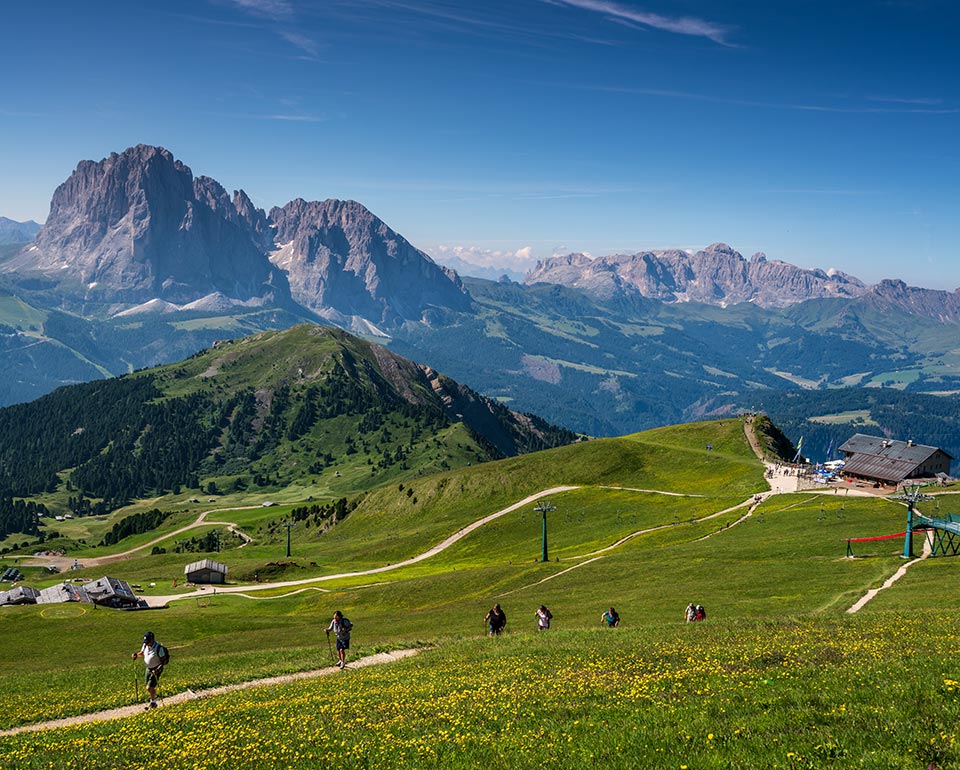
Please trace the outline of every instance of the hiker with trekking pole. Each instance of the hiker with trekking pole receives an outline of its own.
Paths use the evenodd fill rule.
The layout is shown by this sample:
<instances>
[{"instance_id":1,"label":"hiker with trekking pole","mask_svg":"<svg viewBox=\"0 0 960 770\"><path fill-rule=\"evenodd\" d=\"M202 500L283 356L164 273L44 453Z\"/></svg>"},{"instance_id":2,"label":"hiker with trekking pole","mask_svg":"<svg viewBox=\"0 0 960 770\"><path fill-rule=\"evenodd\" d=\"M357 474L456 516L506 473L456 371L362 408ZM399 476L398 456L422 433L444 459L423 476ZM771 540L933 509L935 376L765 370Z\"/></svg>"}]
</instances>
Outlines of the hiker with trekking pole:
<instances>
[{"instance_id":1,"label":"hiker with trekking pole","mask_svg":"<svg viewBox=\"0 0 960 770\"><path fill-rule=\"evenodd\" d=\"M132 659L143 658L146 667L145 678L146 689L150 699L145 707L146 711L157 707L157 690L159 686L159 680L165 666L169 661L169 651L157 641L153 632L148 631L143 637L141 649L131 655ZM137 697L139 701L139 692L137 688Z\"/></svg>"},{"instance_id":2,"label":"hiker with trekking pole","mask_svg":"<svg viewBox=\"0 0 960 770\"><path fill-rule=\"evenodd\" d=\"M350 620L343 616L341 610L335 611L332 621L326 630L329 648L330 642L329 635L332 630L336 638L336 647L338 660L337 664L342 670L346 665L345 660L346 650L348 650L350 645L350 633L353 626Z\"/></svg>"}]
</instances>

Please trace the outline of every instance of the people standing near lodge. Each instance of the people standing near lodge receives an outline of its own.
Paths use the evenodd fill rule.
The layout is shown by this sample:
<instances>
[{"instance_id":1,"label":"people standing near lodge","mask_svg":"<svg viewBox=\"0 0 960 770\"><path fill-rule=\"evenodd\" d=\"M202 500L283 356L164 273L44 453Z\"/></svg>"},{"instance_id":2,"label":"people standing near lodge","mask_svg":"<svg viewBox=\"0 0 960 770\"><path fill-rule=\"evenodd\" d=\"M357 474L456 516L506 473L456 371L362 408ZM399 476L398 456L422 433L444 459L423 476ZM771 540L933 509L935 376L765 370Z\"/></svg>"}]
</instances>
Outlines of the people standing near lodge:
<instances>
[{"instance_id":1,"label":"people standing near lodge","mask_svg":"<svg viewBox=\"0 0 960 770\"><path fill-rule=\"evenodd\" d=\"M610 628L619 626L620 621L620 616L612 605L608 610L603 613L601 617L601 623L605 623Z\"/></svg>"},{"instance_id":2,"label":"people standing near lodge","mask_svg":"<svg viewBox=\"0 0 960 770\"><path fill-rule=\"evenodd\" d=\"M144 709L149 710L157 707L157 691L159 680L165 666L169 661L169 654L165 647L157 641L153 632L148 631L143 637L141 649L137 652L132 653L132 659L143 657L146 669L145 678L145 684L150 700Z\"/></svg>"},{"instance_id":3,"label":"people standing near lodge","mask_svg":"<svg viewBox=\"0 0 960 770\"><path fill-rule=\"evenodd\" d=\"M538 631L544 631L550 628L550 623L552 619L552 613L545 605L541 605L536 612L535 615L537 619L538 627Z\"/></svg>"},{"instance_id":4,"label":"people standing near lodge","mask_svg":"<svg viewBox=\"0 0 960 770\"><path fill-rule=\"evenodd\" d=\"M486 615L485 620L488 626L488 635L493 636L500 635L504 629L507 621L506 614L497 602Z\"/></svg>"},{"instance_id":5,"label":"people standing near lodge","mask_svg":"<svg viewBox=\"0 0 960 770\"><path fill-rule=\"evenodd\" d=\"M338 665L341 669L345 668L345 656L350 644L350 635L353 625L350 620L343 616L342 611L336 610L326 631L328 638L332 630L336 636L336 649L338 657Z\"/></svg>"}]
</instances>

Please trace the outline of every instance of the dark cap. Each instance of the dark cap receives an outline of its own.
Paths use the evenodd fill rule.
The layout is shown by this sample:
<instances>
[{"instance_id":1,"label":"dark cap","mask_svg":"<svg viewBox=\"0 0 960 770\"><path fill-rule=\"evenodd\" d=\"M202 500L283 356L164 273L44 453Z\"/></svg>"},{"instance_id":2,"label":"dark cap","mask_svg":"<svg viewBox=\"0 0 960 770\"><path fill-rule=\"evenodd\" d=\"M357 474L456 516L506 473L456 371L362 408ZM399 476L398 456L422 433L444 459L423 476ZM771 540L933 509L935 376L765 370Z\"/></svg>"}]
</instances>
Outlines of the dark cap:
<instances>
[{"instance_id":1,"label":"dark cap","mask_svg":"<svg viewBox=\"0 0 960 770\"><path fill-rule=\"evenodd\" d=\"M153 632L148 631L144 634L143 639L143 644L149 644L154 642L155 637Z\"/></svg>"}]
</instances>

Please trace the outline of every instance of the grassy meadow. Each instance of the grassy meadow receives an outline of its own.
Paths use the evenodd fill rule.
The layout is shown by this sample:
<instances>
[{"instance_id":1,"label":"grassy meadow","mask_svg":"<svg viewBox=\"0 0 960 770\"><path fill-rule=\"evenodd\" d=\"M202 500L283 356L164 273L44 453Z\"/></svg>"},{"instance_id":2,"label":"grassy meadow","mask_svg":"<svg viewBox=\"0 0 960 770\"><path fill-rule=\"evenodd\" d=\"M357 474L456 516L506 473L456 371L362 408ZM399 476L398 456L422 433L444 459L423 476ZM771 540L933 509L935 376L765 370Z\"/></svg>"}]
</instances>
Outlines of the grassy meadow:
<instances>
[{"instance_id":1,"label":"grassy meadow","mask_svg":"<svg viewBox=\"0 0 960 770\"><path fill-rule=\"evenodd\" d=\"M286 506L211 513L207 520L235 522L256 541L211 555L229 564L231 577L262 571L268 580L315 580L301 586L230 595L207 588L155 611L126 613L71 604L0 608L0 729L130 704L143 695L142 663L129 660L144 631L152 629L173 654L160 691L169 694L328 666L332 655L323 629L337 608L356 624L350 659L393 648L424 648L412 659L279 686L255 688L160 709L128 719L0 737L0 768L407 767L578 767L591 763L634 768L944 768L960 766L956 744L960 719L960 666L955 662L960 624L950 604L960 578L960 562L949 557L924 561L853 616L845 611L869 589L878 587L902 565L900 540L854 544L855 559L847 559L845 538L883 535L903 530L905 509L893 502L838 493L772 495L747 516L746 502L767 487L738 420L723 420L595 441L383 486L366 494L349 516L332 528L294 528L292 559L284 558ZM196 554L151 555L147 548L134 557L76 574L112 574L164 595ZM542 518L531 502L478 528L431 558L395 567L476 521L543 490L562 485L576 488L549 495L550 562L539 561ZM203 504L172 516L155 532L82 554L121 553L159 537L172 546L178 528L195 519ZM495 600L508 612L507 634L486 638L483 616ZM685 625L682 610L690 600L707 606L707 622ZM554 628L536 633L533 612L542 602L552 608ZM600 613L613 604L624 620L618 629L600 628ZM945 493L936 500L940 514L960 512L960 496Z\"/></svg>"}]
</instances>

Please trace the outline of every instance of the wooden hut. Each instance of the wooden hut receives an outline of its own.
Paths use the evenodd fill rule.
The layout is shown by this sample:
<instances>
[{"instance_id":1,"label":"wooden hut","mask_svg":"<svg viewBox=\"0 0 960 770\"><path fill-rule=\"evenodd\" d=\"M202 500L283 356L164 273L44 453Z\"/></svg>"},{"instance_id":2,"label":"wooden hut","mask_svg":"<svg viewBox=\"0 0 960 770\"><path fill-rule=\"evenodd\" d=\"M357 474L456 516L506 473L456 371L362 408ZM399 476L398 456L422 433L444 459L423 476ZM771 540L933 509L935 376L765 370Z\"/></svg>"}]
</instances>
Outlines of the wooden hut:
<instances>
[{"instance_id":1,"label":"wooden hut","mask_svg":"<svg viewBox=\"0 0 960 770\"><path fill-rule=\"evenodd\" d=\"M200 583L211 584L220 584L225 583L228 568L225 564L209 559L203 559L186 566L184 571L187 582L198 584Z\"/></svg>"}]
</instances>

